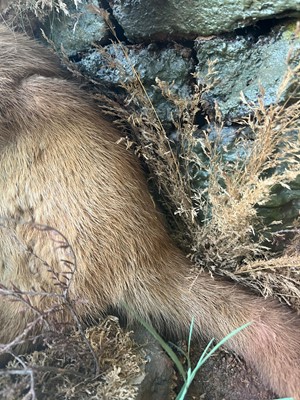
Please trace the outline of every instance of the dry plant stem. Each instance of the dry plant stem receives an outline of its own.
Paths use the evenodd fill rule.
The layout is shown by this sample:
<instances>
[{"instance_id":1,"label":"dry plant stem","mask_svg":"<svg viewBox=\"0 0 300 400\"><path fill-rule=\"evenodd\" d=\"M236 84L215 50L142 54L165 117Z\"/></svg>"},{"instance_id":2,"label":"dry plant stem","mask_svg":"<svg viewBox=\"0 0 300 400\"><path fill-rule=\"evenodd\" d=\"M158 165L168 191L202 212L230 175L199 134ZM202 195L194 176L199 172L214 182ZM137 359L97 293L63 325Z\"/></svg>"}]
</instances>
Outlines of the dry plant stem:
<instances>
[{"instance_id":1,"label":"dry plant stem","mask_svg":"<svg viewBox=\"0 0 300 400\"><path fill-rule=\"evenodd\" d=\"M40 316L26 327L22 334L4 347L0 346L0 353L4 353L11 349L17 345L26 342L24 340L29 333L34 330L35 326L42 321L47 322L48 317L63 308L67 308L84 342L91 353L94 360L95 375L98 376L100 371L99 362L94 350L86 336L81 322L74 308L74 302L70 300L69 294L69 290L72 280L77 268L77 264L76 255L65 236L60 232L54 228L40 224L32 224L33 229L43 232L50 232L55 234L55 238L50 239L57 245L55 250L68 250L71 255L72 261L60 259L60 263L67 269L65 271L58 273L46 262L16 238L24 251L29 252L44 265L44 266L52 275L52 279L56 282L56 286L60 288L63 293L52 293L40 291L22 291L15 287L11 290L0 285L0 295L10 296L16 300L22 302ZM40 296L59 300L60 304L46 311L42 311L32 305L28 297L35 297ZM2 223L0 228L10 230L10 234L13 234L9 227L3 224L3 218L1 218ZM17 221L10 220L8 223L16 225Z\"/></svg>"},{"instance_id":2,"label":"dry plant stem","mask_svg":"<svg viewBox=\"0 0 300 400\"><path fill-rule=\"evenodd\" d=\"M10 354L14 357L15 361L16 360L20 363L23 368L24 369L4 369L0 370L0 375L27 375L28 370L32 370L33 373L38 372L53 372L57 374L67 374L74 375L82 379L83 375L77 372L71 371L67 369L63 368L59 368L48 366L41 366L41 365L28 367L28 365L19 357L13 353Z\"/></svg>"},{"instance_id":3,"label":"dry plant stem","mask_svg":"<svg viewBox=\"0 0 300 400\"><path fill-rule=\"evenodd\" d=\"M95 377L98 377L100 373L100 368L98 358L90 342L87 338L84 330L79 318L74 309L73 306L72 302L67 298L65 298L65 305L68 309L74 321L83 341L86 345L92 355L92 356L94 360L94 371Z\"/></svg>"},{"instance_id":4,"label":"dry plant stem","mask_svg":"<svg viewBox=\"0 0 300 400\"><path fill-rule=\"evenodd\" d=\"M6 344L0 344L0 354L7 353L14 354L12 350L15 347L23 343L26 343L26 339L29 333L31 333L38 324L44 320L47 320L44 315L40 315L40 316L31 322L27 324L26 328L22 330L23 331L10 342Z\"/></svg>"},{"instance_id":5,"label":"dry plant stem","mask_svg":"<svg viewBox=\"0 0 300 400\"><path fill-rule=\"evenodd\" d=\"M20 363L23 368L22 370L14 370L12 369L8 370L0 371L0 375L25 375L29 376L30 380L30 388L29 390L23 398L22 400L37 400L35 389L35 383L33 370L32 368L28 368L26 364L24 363L22 359L14 354L12 354L15 359Z\"/></svg>"}]
</instances>

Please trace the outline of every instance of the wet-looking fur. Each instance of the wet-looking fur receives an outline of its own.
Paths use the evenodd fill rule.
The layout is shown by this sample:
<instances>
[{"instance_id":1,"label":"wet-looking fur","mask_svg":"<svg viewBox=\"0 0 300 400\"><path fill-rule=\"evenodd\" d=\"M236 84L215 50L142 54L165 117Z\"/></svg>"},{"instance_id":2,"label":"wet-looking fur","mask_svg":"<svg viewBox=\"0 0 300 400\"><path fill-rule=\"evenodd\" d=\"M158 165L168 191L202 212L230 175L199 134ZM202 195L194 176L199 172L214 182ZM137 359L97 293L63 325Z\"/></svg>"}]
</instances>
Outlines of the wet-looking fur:
<instances>
[{"instance_id":1,"label":"wet-looking fur","mask_svg":"<svg viewBox=\"0 0 300 400\"><path fill-rule=\"evenodd\" d=\"M79 88L71 82L63 78L54 57L39 45L22 35L14 33L2 26L0 32L0 216L15 226L8 229L0 228L0 284L10 287L14 285L22 290L58 291L53 278L41 259L59 273L61 269L60 256L50 232L39 231L31 223L48 225L55 228L66 236L77 256L77 268L70 287L70 296L74 300L77 313L84 318L96 316L110 306L120 307L125 303L140 317L146 319L150 316L158 328L165 322L175 332L187 331L193 316L200 335L220 339L239 326L249 321L254 323L228 342L226 346L239 354L257 369L266 384L280 395L300 399L300 321L294 313L275 301L259 298L228 282L213 279L204 272L195 281L190 276L190 263L168 236L159 213L155 209L138 162L133 155L117 142L119 137L113 126L102 118L100 112ZM0 342L7 343L21 333L34 316L34 312L23 304L2 296L0 300ZM34 296L31 302L46 309L50 304L50 299ZM60 318L71 319L65 312Z\"/></svg>"}]
</instances>

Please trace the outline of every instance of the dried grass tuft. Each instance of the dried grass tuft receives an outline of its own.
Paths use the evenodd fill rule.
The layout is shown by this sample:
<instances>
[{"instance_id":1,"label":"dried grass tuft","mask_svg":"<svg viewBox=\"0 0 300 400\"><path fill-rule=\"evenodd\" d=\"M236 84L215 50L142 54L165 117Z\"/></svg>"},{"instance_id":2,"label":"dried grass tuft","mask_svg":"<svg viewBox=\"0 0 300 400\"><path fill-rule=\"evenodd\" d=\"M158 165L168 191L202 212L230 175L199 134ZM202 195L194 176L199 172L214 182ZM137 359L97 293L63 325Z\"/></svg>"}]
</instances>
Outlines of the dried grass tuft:
<instances>
[{"instance_id":1,"label":"dried grass tuft","mask_svg":"<svg viewBox=\"0 0 300 400\"><path fill-rule=\"evenodd\" d=\"M49 14L49 12L54 11L58 13L61 12L65 15L69 15L68 3L71 2L65 2L62 0L20 0L16 2L12 2L12 6L16 9L18 6L19 11L28 13L29 12L33 12L39 18ZM81 0L71 0L72 4L73 2L76 7L81 3Z\"/></svg>"},{"instance_id":2,"label":"dried grass tuft","mask_svg":"<svg viewBox=\"0 0 300 400\"><path fill-rule=\"evenodd\" d=\"M69 337L51 334L51 340L45 350L37 351L25 356L19 357L12 361L5 370L0 370L0 398L19 400L27 398L33 400L40 398L46 398L56 400L69 400L73 399L88 400L92 399L97 400L135 400L138 390L138 385L144 378L144 361L142 352L133 341L129 332L124 332L120 327L117 318L109 316L98 325L86 330L86 337L90 342L97 357L100 367L99 376L94 375L94 360L91 353L82 340L81 334L77 331L73 331ZM34 386L29 385L32 378Z\"/></svg>"}]
</instances>

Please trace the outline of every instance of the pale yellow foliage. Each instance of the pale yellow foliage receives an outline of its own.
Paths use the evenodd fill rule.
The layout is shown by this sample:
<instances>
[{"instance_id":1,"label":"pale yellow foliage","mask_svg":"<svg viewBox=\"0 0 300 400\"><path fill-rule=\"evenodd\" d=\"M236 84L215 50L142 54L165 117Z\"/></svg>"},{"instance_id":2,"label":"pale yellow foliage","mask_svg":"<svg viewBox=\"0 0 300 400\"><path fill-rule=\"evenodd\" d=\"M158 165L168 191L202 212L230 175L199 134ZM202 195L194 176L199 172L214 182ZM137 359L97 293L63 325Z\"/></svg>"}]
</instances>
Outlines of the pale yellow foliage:
<instances>
[{"instance_id":1,"label":"pale yellow foliage","mask_svg":"<svg viewBox=\"0 0 300 400\"><path fill-rule=\"evenodd\" d=\"M125 331L120 328L117 318L108 316L104 321L86 331L86 336L90 342L97 357L100 368L100 375L95 377L93 360L89 351L84 344L79 333L74 331L67 339L63 334L52 341L47 349L35 352L10 363L2 375L0 373L0 398L10 398L16 400L23 400L24 390L28 390L29 375L25 372L32 369L34 373L34 383L36 393L42 393L45 398L53 400L58 399L73 400L71 399L92 400L135 400L138 392L139 384L144 379L144 360L143 353L133 341L130 333Z\"/></svg>"}]
</instances>

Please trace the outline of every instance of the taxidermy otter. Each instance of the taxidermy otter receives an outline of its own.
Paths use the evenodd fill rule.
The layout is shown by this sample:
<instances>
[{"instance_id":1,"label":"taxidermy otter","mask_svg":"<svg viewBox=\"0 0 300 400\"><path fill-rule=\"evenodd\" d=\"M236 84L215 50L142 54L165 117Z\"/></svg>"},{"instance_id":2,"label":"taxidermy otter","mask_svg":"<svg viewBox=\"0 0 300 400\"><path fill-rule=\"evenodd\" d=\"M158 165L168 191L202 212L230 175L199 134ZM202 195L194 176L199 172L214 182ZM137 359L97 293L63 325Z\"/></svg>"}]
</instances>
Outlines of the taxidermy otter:
<instances>
[{"instance_id":1,"label":"taxidermy otter","mask_svg":"<svg viewBox=\"0 0 300 400\"><path fill-rule=\"evenodd\" d=\"M117 142L119 137L113 126L103 118L91 100L71 82L64 79L54 57L39 45L24 36L10 31L2 25L0 34L0 221L14 221L13 226L0 228L0 283L7 288L16 287L23 291L58 292L57 283L53 276L65 276L61 260L63 252L68 253L68 249L58 248L53 231L38 229L35 224L49 225L65 235L76 254L76 270L70 280L69 295L79 316L83 318L95 317L109 306L121 307L124 303L142 319L152 318L157 327L166 323L174 332L188 331L193 316L199 333L208 338L220 339L236 328L249 321L253 323L226 343L227 347L239 354L257 369L266 384L280 395L300 399L300 321L294 313L275 301L259 298L225 281L213 280L209 274L203 273L195 280L189 276L189 262L168 236L160 215L155 209L139 164L133 155ZM18 301L11 301L11 296L0 296L0 343L8 343L21 333L36 316L34 307L46 309L51 306L51 298L44 296L31 296L31 308ZM73 320L66 311L60 315L63 320Z\"/></svg>"}]
</instances>

